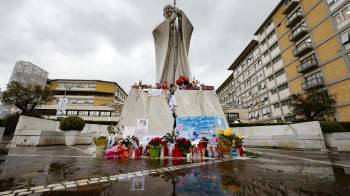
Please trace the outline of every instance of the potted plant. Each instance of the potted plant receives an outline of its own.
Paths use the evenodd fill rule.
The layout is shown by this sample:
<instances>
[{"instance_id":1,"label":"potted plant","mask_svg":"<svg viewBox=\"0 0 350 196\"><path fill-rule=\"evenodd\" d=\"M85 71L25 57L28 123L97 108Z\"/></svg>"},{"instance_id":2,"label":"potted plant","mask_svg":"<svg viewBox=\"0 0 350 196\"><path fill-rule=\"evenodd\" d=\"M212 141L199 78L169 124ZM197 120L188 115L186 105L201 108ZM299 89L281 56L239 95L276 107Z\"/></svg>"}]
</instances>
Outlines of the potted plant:
<instances>
[{"instance_id":1,"label":"potted plant","mask_svg":"<svg viewBox=\"0 0 350 196\"><path fill-rule=\"evenodd\" d=\"M172 131L171 133L167 133L164 137L163 135L163 141L164 139L167 145L168 152L168 156L172 157L170 156L172 156L172 151L174 147L174 143L176 142L176 138L178 137L178 132Z\"/></svg>"},{"instance_id":2,"label":"potted plant","mask_svg":"<svg viewBox=\"0 0 350 196\"><path fill-rule=\"evenodd\" d=\"M181 150L182 154L182 156L186 156L188 152L190 147L191 147L191 143L190 140L189 140L185 138L180 138L182 137L176 139L176 147L174 148L179 148Z\"/></svg>"},{"instance_id":3,"label":"potted plant","mask_svg":"<svg viewBox=\"0 0 350 196\"><path fill-rule=\"evenodd\" d=\"M131 138L134 143L136 144L137 148L135 150L135 158L140 158L138 157L142 156L143 147L141 146L140 145L139 140L136 136L132 136Z\"/></svg>"},{"instance_id":4,"label":"potted plant","mask_svg":"<svg viewBox=\"0 0 350 196\"><path fill-rule=\"evenodd\" d=\"M94 137L93 142L96 147L96 157L102 157L104 154L107 148L107 144L108 138L105 136L97 136L99 137Z\"/></svg>"},{"instance_id":5,"label":"potted plant","mask_svg":"<svg viewBox=\"0 0 350 196\"><path fill-rule=\"evenodd\" d=\"M235 140L235 135L233 134L232 129L228 128L229 129L221 130L219 132L219 146L224 157L229 157L230 155L233 143L234 138Z\"/></svg>"},{"instance_id":6,"label":"potted plant","mask_svg":"<svg viewBox=\"0 0 350 196\"><path fill-rule=\"evenodd\" d=\"M242 156L244 155L243 145L241 145L245 142L243 142L243 138L239 135L238 134L236 135L234 141L235 139L235 146L238 150L241 157Z\"/></svg>"},{"instance_id":7,"label":"potted plant","mask_svg":"<svg viewBox=\"0 0 350 196\"><path fill-rule=\"evenodd\" d=\"M60 122L60 129L63 131L65 131L65 145L69 146L74 145L75 145L77 137L83 129L85 126L85 121L81 118L77 116L69 116L65 118L63 118Z\"/></svg>"},{"instance_id":8,"label":"potted plant","mask_svg":"<svg viewBox=\"0 0 350 196\"><path fill-rule=\"evenodd\" d=\"M148 143L150 147L150 158L153 159L159 158L160 154L161 147L162 141L163 140L159 137L155 137L157 138L154 138Z\"/></svg>"}]
</instances>

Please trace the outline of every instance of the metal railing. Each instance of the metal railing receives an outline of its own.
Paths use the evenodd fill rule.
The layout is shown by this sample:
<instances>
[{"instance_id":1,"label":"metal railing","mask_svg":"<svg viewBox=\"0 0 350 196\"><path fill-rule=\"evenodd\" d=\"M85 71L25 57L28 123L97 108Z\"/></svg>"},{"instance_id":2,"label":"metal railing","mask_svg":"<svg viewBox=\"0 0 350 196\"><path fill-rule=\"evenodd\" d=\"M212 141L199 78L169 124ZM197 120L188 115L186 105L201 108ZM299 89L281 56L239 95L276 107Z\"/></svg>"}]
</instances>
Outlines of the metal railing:
<instances>
[{"instance_id":1,"label":"metal railing","mask_svg":"<svg viewBox=\"0 0 350 196\"><path fill-rule=\"evenodd\" d=\"M292 41L296 41L304 35L307 34L308 30L306 26L301 26L299 27L298 27L294 30L292 32L290 36L289 34L289 40Z\"/></svg>"},{"instance_id":2,"label":"metal railing","mask_svg":"<svg viewBox=\"0 0 350 196\"><path fill-rule=\"evenodd\" d=\"M315 87L324 85L324 81L323 77L318 77L307 81L302 84L302 88L305 90Z\"/></svg>"},{"instance_id":3,"label":"metal railing","mask_svg":"<svg viewBox=\"0 0 350 196\"><path fill-rule=\"evenodd\" d=\"M297 11L292 14L293 15L288 16L287 21L286 19L285 25L288 27L290 27L301 19L303 18L303 13L301 11Z\"/></svg>"},{"instance_id":4,"label":"metal railing","mask_svg":"<svg viewBox=\"0 0 350 196\"><path fill-rule=\"evenodd\" d=\"M303 54L313 48L312 45L312 43L308 41L302 43L298 45L297 45L296 49L293 50L293 52L294 56L298 56Z\"/></svg>"},{"instance_id":5,"label":"metal railing","mask_svg":"<svg viewBox=\"0 0 350 196\"><path fill-rule=\"evenodd\" d=\"M310 59L306 59L300 66L299 65L297 70L300 74L301 73L310 69L318 66L318 62L317 59L311 58Z\"/></svg>"}]
</instances>

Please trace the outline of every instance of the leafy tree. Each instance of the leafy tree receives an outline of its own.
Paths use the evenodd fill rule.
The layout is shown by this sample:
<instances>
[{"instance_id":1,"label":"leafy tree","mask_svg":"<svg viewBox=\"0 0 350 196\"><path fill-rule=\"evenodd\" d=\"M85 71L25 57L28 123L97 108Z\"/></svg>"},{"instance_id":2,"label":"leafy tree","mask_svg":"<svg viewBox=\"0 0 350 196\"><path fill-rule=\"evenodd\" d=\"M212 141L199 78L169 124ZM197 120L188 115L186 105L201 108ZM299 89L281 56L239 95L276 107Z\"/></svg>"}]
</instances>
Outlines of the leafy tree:
<instances>
[{"instance_id":1,"label":"leafy tree","mask_svg":"<svg viewBox=\"0 0 350 196\"><path fill-rule=\"evenodd\" d=\"M14 81L9 84L8 83L7 90L3 92L1 97L0 98L1 101L5 104L13 105L20 109L21 110L23 115L27 115L32 114L36 106L42 104L49 99L50 95L48 88L44 88L40 87L42 86L29 84L24 85L18 82Z\"/></svg>"},{"instance_id":2,"label":"leafy tree","mask_svg":"<svg viewBox=\"0 0 350 196\"><path fill-rule=\"evenodd\" d=\"M334 116L335 110L334 106L336 102L333 95L329 94L327 90L315 89L310 89L312 90L308 91L304 94L293 94L291 97L291 105L293 108L293 112L297 115L301 117L305 120L311 121L314 120L321 120L331 116Z\"/></svg>"}]
</instances>

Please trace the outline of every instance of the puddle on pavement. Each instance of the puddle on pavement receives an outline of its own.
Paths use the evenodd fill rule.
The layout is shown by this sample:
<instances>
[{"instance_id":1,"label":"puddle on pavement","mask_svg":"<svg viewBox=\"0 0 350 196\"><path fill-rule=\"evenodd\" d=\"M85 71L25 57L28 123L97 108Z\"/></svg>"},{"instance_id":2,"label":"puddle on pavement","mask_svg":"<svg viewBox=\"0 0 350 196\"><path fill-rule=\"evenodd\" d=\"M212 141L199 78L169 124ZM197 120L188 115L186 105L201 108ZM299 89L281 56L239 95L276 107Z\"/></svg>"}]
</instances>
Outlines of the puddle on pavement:
<instances>
[{"instance_id":1,"label":"puddle on pavement","mask_svg":"<svg viewBox=\"0 0 350 196\"><path fill-rule=\"evenodd\" d=\"M350 176L346 173L349 170L342 168L329 166L329 167L317 172L317 167L313 168L309 165L296 167L293 171L293 167L280 167L276 170L265 167L260 167L255 164L261 164L256 161L247 162L241 161L229 161L215 164L177 170L173 172L166 172L136 177L128 178L124 180L102 184L89 185L67 190L54 192L49 192L42 195L60 195L65 194L65 196L72 195L113 195L117 194L128 195L350 195ZM156 167L157 161L148 163ZM321 176L317 174L328 171Z\"/></svg>"}]
</instances>

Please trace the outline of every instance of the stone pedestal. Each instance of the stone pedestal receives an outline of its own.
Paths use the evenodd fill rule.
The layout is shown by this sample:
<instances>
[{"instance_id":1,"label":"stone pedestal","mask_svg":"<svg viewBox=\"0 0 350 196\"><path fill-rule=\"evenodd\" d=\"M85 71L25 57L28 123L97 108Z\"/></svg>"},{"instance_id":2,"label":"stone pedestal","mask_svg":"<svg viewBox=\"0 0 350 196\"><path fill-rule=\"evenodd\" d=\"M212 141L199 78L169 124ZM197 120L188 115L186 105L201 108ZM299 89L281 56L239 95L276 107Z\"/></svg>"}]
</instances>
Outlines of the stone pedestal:
<instances>
[{"instance_id":1,"label":"stone pedestal","mask_svg":"<svg viewBox=\"0 0 350 196\"><path fill-rule=\"evenodd\" d=\"M148 90L136 89L132 89L124 106L119 123L119 128L122 129L125 127L137 127L137 119L148 119L149 130L148 135L155 136L162 136L173 130L174 119L168 105L168 100L170 92L167 90L162 90L161 96L149 96ZM177 101L176 113L178 117L197 116L217 116L223 118L227 128L228 124L226 120L225 115L220 104L217 96L214 91L206 91L184 90L178 90L174 93Z\"/></svg>"}]
</instances>

